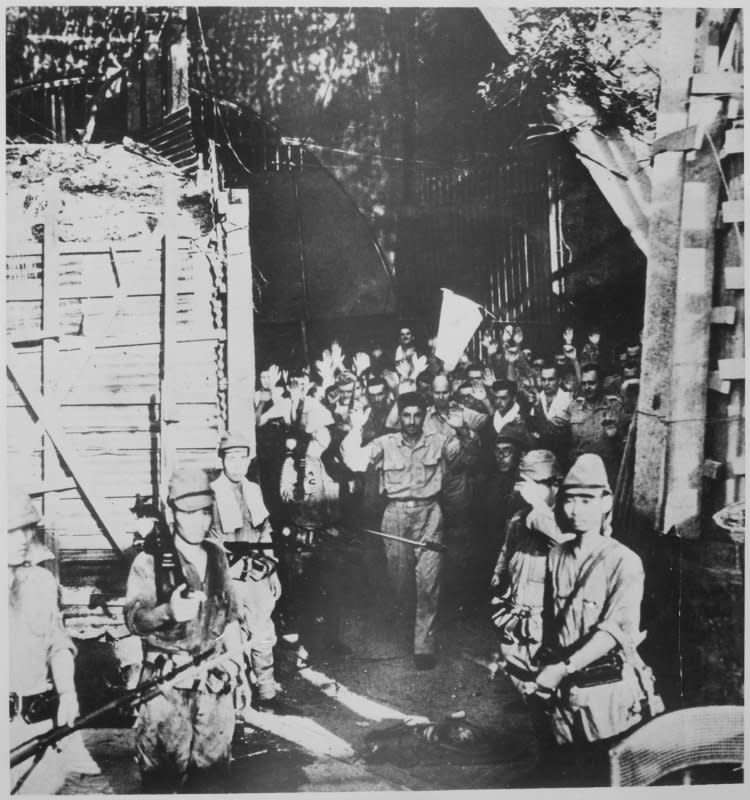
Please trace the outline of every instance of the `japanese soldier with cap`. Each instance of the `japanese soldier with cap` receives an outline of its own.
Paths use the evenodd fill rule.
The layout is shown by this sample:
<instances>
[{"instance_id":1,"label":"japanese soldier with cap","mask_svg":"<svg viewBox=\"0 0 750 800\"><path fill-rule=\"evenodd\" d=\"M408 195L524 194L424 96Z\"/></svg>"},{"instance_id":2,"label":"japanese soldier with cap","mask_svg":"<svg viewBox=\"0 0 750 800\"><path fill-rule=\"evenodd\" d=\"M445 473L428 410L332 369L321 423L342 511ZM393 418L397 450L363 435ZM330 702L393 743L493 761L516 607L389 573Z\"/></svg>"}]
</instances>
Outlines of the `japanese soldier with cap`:
<instances>
[{"instance_id":1,"label":"japanese soldier with cap","mask_svg":"<svg viewBox=\"0 0 750 800\"><path fill-rule=\"evenodd\" d=\"M194 791L206 780L214 787L225 777L230 758L235 716L232 688L245 686L242 680L244 658L237 598L222 545L206 538L211 526L214 498L206 471L193 467L177 469L170 479L168 501L174 517L174 548L185 582L173 589L167 602L158 602L156 580L159 555L141 551L130 568L124 612L128 628L144 640L144 663L141 682L169 672L216 645L218 652L226 651L228 655L222 666L203 675L199 681L191 669L149 702L141 706L135 728L137 756L145 792L175 792L187 787ZM244 705L248 696L241 690L238 705Z\"/></svg>"},{"instance_id":2,"label":"japanese soldier with cap","mask_svg":"<svg viewBox=\"0 0 750 800\"><path fill-rule=\"evenodd\" d=\"M499 631L503 668L528 705L538 742L541 746L550 745L551 731L545 710L532 694L537 671L536 656L542 644L542 622L547 555L553 546L573 538L571 534L561 534L554 516L554 507L561 476L556 457L549 450L531 450L522 457L519 467L519 479L515 488L525 505L509 519L503 545L490 583L498 595L493 602L493 621Z\"/></svg>"},{"instance_id":3,"label":"japanese soldier with cap","mask_svg":"<svg viewBox=\"0 0 750 800\"><path fill-rule=\"evenodd\" d=\"M273 649L277 639L272 613L282 591L272 549L259 549L253 553L237 560L230 568L241 609L243 631L250 640L250 658L257 691L256 707L270 711L275 710L278 687L274 675ZM267 545L272 543L271 524L260 487L245 477L252 457L251 444L246 437L228 432L221 439L219 452L222 462L222 473L211 485L216 498L211 535L220 541Z\"/></svg>"},{"instance_id":4,"label":"japanese soldier with cap","mask_svg":"<svg viewBox=\"0 0 750 800\"><path fill-rule=\"evenodd\" d=\"M544 636L544 655L540 655L541 667L536 679L539 695L550 696L550 716L559 751L559 763L582 770L574 779L581 785L606 780L608 748L632 727L663 710L663 704L655 692L653 675L636 650L645 635L640 630L640 611L645 577L640 557L612 537L610 523L612 496L604 464L597 454L580 455L564 479L556 501L556 516L560 530L574 535L571 540L552 548L548 557L549 593L545 599Z\"/></svg>"},{"instance_id":5,"label":"japanese soldier with cap","mask_svg":"<svg viewBox=\"0 0 750 800\"><path fill-rule=\"evenodd\" d=\"M34 537L41 518L27 493L18 487L9 486L7 495L8 507L9 629L12 645L9 649L9 683L10 745L15 746L49 730L54 725L63 726L72 724L80 713L74 680L74 656L77 650L64 627L58 604L58 585L54 575L40 564L54 558L53 554ZM53 794L61 789L67 775L72 772L98 774L98 767L85 750L80 734L75 733L61 741L59 749L47 748L36 763L33 758L20 763L11 770L11 789L17 794Z\"/></svg>"}]
</instances>

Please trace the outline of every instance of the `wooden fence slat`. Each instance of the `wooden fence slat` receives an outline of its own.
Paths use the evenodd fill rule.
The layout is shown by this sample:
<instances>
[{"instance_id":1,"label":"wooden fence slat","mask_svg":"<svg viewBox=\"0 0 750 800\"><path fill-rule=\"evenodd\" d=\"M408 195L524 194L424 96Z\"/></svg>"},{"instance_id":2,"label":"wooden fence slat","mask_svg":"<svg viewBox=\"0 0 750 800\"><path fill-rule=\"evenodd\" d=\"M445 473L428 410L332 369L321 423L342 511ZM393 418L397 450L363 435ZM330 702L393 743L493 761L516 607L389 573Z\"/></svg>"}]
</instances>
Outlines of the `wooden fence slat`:
<instances>
[{"instance_id":1,"label":"wooden fence slat","mask_svg":"<svg viewBox=\"0 0 750 800\"><path fill-rule=\"evenodd\" d=\"M60 316L59 289L59 262L57 234L57 219L61 206L61 200L58 176L51 176L45 182L45 192L47 203L44 220L43 249L43 260L41 274L42 302L42 334L56 334L59 328ZM58 360L58 338L45 336L42 340L41 366L43 391L45 396L52 397L60 368ZM48 435L44 435L43 442L42 478L45 482L58 483L64 479L55 448ZM54 517L57 509L57 498L44 496L43 501L43 514L50 518ZM45 542L54 553L56 550L56 543L48 537Z\"/></svg>"},{"instance_id":2,"label":"wooden fence slat","mask_svg":"<svg viewBox=\"0 0 750 800\"><path fill-rule=\"evenodd\" d=\"M167 484L175 463L174 452L174 442L169 430L169 423L177 420L176 396L173 377L176 366L175 352L177 333L177 268L178 263L176 249L177 185L175 176L167 176L165 180L165 227L163 241L162 284L162 337L159 395L159 460L160 472L158 481L160 497L165 504L167 497Z\"/></svg>"},{"instance_id":3,"label":"wooden fence slat","mask_svg":"<svg viewBox=\"0 0 750 800\"><path fill-rule=\"evenodd\" d=\"M113 307L101 326L97 337L89 336L84 336L78 361L72 370L66 372L66 376L60 375L61 379L50 386L49 391L45 391L45 395L54 397L57 405L61 405L75 386L79 375L89 364L94 354L97 345L110 329L112 325L124 308L126 297L126 289L117 268L114 251L110 246L110 257L115 283L115 292L113 296Z\"/></svg>"},{"instance_id":4,"label":"wooden fence slat","mask_svg":"<svg viewBox=\"0 0 750 800\"><path fill-rule=\"evenodd\" d=\"M248 229L250 208L248 190L234 189L230 190L227 216L230 229L226 238L227 276L227 348L226 355L228 387L227 392L227 408L228 428L247 435L254 447L255 428L254 411L255 365L255 351L253 321L254 316L250 241Z\"/></svg>"},{"instance_id":5,"label":"wooden fence slat","mask_svg":"<svg viewBox=\"0 0 750 800\"><path fill-rule=\"evenodd\" d=\"M82 459L70 444L67 436L59 423L58 409L46 401L42 396L23 375L18 365L18 358L12 346L8 345L6 351L6 367L23 395L31 411L40 421L44 427L46 433L67 465L90 509L112 547L118 555L123 555L110 531L116 529L111 524L109 511L106 500L97 491L96 485L87 463Z\"/></svg>"}]
</instances>

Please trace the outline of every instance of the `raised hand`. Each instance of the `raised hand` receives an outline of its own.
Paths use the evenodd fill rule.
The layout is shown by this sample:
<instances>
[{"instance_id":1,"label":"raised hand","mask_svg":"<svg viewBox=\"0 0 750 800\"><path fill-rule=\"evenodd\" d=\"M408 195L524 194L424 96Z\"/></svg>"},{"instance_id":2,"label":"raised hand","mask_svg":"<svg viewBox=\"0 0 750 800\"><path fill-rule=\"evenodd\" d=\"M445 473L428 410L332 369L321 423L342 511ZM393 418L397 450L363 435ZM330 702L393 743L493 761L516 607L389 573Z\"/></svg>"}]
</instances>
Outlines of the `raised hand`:
<instances>
[{"instance_id":1,"label":"raised hand","mask_svg":"<svg viewBox=\"0 0 750 800\"><path fill-rule=\"evenodd\" d=\"M360 406L355 406L351 409L349 421L352 428L361 430L369 419L372 410L369 407L365 408Z\"/></svg>"},{"instance_id":2,"label":"raised hand","mask_svg":"<svg viewBox=\"0 0 750 800\"><path fill-rule=\"evenodd\" d=\"M513 333L513 341L518 345L520 345L524 337L523 332L520 326L516 326Z\"/></svg>"},{"instance_id":3,"label":"raised hand","mask_svg":"<svg viewBox=\"0 0 750 800\"><path fill-rule=\"evenodd\" d=\"M510 342L513 336L513 325L506 325L503 331L502 338L503 342L506 343Z\"/></svg>"},{"instance_id":4,"label":"raised hand","mask_svg":"<svg viewBox=\"0 0 750 800\"><path fill-rule=\"evenodd\" d=\"M395 368L396 372L402 380L407 380L411 376L412 372L412 363L407 359L403 359L396 363Z\"/></svg>"},{"instance_id":5,"label":"raised hand","mask_svg":"<svg viewBox=\"0 0 750 800\"><path fill-rule=\"evenodd\" d=\"M456 403L450 403L448 414L445 419L448 425L455 429L458 429L464 426L464 417L462 407Z\"/></svg>"},{"instance_id":6,"label":"raised hand","mask_svg":"<svg viewBox=\"0 0 750 800\"><path fill-rule=\"evenodd\" d=\"M524 479L515 484L515 489L528 504L534 507L545 505L548 493L548 488L529 479Z\"/></svg>"},{"instance_id":7,"label":"raised hand","mask_svg":"<svg viewBox=\"0 0 750 800\"><path fill-rule=\"evenodd\" d=\"M572 345L574 338L574 332L572 327L567 327L563 333L563 342L567 345Z\"/></svg>"},{"instance_id":8,"label":"raised hand","mask_svg":"<svg viewBox=\"0 0 750 800\"><path fill-rule=\"evenodd\" d=\"M332 359L331 352L328 350L324 350L321 357L321 360L316 361L316 367L320 376L324 386L327 386L333 384L335 379L335 371Z\"/></svg>"},{"instance_id":9,"label":"raised hand","mask_svg":"<svg viewBox=\"0 0 750 800\"><path fill-rule=\"evenodd\" d=\"M344 355L340 345L338 342L334 341L331 347L331 361L332 361L334 370L343 370L344 366Z\"/></svg>"},{"instance_id":10,"label":"raised hand","mask_svg":"<svg viewBox=\"0 0 750 800\"><path fill-rule=\"evenodd\" d=\"M282 376L279 366L275 364L271 364L268 369L269 388L273 391L273 389L277 387L277 385Z\"/></svg>"},{"instance_id":11,"label":"raised hand","mask_svg":"<svg viewBox=\"0 0 750 800\"><path fill-rule=\"evenodd\" d=\"M370 368L371 364L370 358L368 354L364 352L357 352L353 359L353 370L359 377L366 370Z\"/></svg>"},{"instance_id":12,"label":"raised hand","mask_svg":"<svg viewBox=\"0 0 750 800\"><path fill-rule=\"evenodd\" d=\"M427 367L427 360L426 356L420 356L415 358L413 362L413 375L416 376L420 375Z\"/></svg>"}]
</instances>

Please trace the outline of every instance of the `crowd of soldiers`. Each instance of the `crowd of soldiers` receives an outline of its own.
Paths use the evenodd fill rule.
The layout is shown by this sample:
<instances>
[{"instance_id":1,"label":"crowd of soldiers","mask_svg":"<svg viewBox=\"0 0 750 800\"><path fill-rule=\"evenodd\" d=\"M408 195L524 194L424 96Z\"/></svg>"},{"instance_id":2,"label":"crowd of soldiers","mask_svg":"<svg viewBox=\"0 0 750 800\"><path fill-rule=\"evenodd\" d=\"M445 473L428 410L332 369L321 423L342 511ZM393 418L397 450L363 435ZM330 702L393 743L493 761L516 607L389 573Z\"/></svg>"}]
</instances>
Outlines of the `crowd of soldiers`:
<instances>
[{"instance_id":1,"label":"crowd of soldiers","mask_svg":"<svg viewBox=\"0 0 750 800\"><path fill-rule=\"evenodd\" d=\"M164 791L215 779L229 765L234 717L249 705L276 714L286 710L273 669L277 629L297 632L317 653L345 654L339 628L342 605L343 537L364 539L364 590L378 598L379 613L412 631L415 670L433 670L440 656L439 623L445 616L491 614L500 638L501 665L527 704L545 766L585 765L635 725L662 710L651 673L637 653L644 572L639 557L612 537L612 492L637 398L640 347L634 344L602 357L598 331L590 332L578 358L572 329L564 332L559 353L543 358L526 348L518 325L483 336L477 362L464 355L448 373L431 343L419 354L411 328L403 327L393 354L378 346L348 358L335 342L310 369L284 370L273 364L260 374L256 402L256 446L245 432L228 432L219 443L222 472L212 483L203 469L178 469L168 485L178 583L160 592L165 563L158 549L143 548L131 565L125 609L126 625L144 641L144 680L180 667L208 648L217 648L225 655L219 665L173 683L140 710L136 726L137 755L145 791ZM46 683L15 693L26 698L51 689L59 694L58 724L69 723L77 712L68 665L73 650L50 604ZM37 519L22 495L18 520L8 522L28 548ZM12 561L11 599L30 564L26 550ZM12 688L26 668L11 661Z\"/></svg>"}]
</instances>

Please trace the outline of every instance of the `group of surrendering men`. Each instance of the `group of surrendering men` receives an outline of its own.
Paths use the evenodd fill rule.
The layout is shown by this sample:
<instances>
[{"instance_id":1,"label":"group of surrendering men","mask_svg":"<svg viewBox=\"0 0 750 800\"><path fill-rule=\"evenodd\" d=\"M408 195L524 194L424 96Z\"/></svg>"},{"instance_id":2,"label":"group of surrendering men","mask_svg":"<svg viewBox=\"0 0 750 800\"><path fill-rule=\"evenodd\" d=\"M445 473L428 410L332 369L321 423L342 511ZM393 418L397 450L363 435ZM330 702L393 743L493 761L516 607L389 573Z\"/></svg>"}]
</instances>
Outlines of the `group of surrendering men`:
<instances>
[{"instance_id":1,"label":"group of surrendering men","mask_svg":"<svg viewBox=\"0 0 750 800\"><path fill-rule=\"evenodd\" d=\"M604 352L598 331L589 332L579 355L570 328L563 333L560 352L544 357L524 346L523 330L513 325L484 336L476 362L465 356L447 373L431 342L418 352L412 328L404 325L394 352L377 345L348 357L336 342L310 367L268 365L258 376L255 431L229 431L218 444L221 471L183 465L170 477L167 494L175 580L165 595L163 548L143 546L131 563L125 605L125 624L143 643L142 683L174 671L210 649L216 656L201 667L185 670L139 709L134 729L143 792L219 787L230 763L235 720L247 707L282 715L288 708L274 668L274 651L280 632L299 631L311 654L347 656L341 637L346 541L359 539L364 590L375 598L379 613L412 632L414 670L432 671L451 650L440 638L441 618L491 617L499 640L500 664L528 709L544 769L574 770L571 782L591 782L591 765L605 763L607 748L638 725L664 710L651 672L638 653L644 573L640 558L612 530L613 492L637 400L640 348L637 343ZM26 492L9 487L10 633L19 646L11 648L11 745L52 727L72 724L79 712L74 676L75 647L61 620L56 579L42 564L51 557L34 536L41 518ZM80 743L73 735L35 761L15 766L12 779L24 778L20 792L42 792L46 762L75 750L83 762ZM42 697L53 699L46 713L29 714Z\"/></svg>"}]
</instances>

